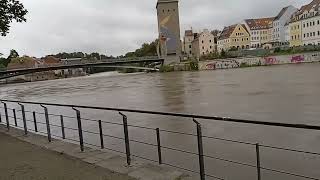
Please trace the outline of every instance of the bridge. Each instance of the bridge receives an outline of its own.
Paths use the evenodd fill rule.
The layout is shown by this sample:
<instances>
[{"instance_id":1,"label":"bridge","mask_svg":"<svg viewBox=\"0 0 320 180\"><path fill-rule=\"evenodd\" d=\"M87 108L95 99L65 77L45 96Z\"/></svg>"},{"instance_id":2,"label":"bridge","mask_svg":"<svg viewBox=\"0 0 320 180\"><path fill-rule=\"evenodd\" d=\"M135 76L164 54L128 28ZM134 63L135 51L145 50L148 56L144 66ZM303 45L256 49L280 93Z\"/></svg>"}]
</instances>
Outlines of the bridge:
<instances>
[{"instance_id":1,"label":"bridge","mask_svg":"<svg viewBox=\"0 0 320 180\"><path fill-rule=\"evenodd\" d=\"M156 68L144 67L151 64L155 65L158 64L162 64L164 63L164 59L160 59L157 57L144 57L146 58L126 59L107 59L101 60L97 62L90 62L90 60L84 61L79 62L81 63L77 63L73 64L73 63L68 61L67 60L65 64L51 65L53 66L46 65L44 66L31 68L13 69L2 71L0 71L0 80L6 79L18 76L23 75L40 72L56 70L70 69L81 68L102 67L119 68L132 69L136 69L152 71L159 71ZM128 66L131 64L139 64L138 66Z\"/></svg>"}]
</instances>

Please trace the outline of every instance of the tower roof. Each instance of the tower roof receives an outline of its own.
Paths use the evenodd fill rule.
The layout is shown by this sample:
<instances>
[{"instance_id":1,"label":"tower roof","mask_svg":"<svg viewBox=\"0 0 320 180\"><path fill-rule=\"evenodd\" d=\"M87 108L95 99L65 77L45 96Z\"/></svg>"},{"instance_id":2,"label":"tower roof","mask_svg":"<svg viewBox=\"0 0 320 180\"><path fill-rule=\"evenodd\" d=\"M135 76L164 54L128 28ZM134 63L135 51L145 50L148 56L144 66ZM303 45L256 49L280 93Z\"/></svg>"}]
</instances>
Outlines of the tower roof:
<instances>
[{"instance_id":1,"label":"tower roof","mask_svg":"<svg viewBox=\"0 0 320 180\"><path fill-rule=\"evenodd\" d=\"M158 8L158 4L163 3L174 3L174 2L178 3L180 1L178 0L157 0L157 6Z\"/></svg>"}]
</instances>

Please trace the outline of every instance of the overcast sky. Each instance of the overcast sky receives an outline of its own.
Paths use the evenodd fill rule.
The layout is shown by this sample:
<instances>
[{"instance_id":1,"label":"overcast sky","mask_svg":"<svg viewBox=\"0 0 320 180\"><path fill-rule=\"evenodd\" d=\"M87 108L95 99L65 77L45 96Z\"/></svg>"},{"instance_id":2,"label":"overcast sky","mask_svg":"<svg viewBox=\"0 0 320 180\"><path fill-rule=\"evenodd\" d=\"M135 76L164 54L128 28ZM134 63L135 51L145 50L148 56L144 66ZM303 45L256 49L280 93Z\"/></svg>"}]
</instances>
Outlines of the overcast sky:
<instances>
[{"instance_id":1,"label":"overcast sky","mask_svg":"<svg viewBox=\"0 0 320 180\"><path fill-rule=\"evenodd\" d=\"M27 16L28 22L20 24L13 23L9 34L5 37L0 37L0 52L7 55L10 49L16 49L22 55L26 55L39 57L60 52L69 52L80 51L89 53L92 52L97 52L109 55L120 55L136 49L144 42L149 42L157 38L156 0L21 0L30 13ZM192 28L198 31L204 28L213 29L220 29L227 25L240 22L246 18L251 18L271 16L276 16L283 6L292 5L298 7L311 1L312 0L180 0L180 13L181 31Z\"/></svg>"}]
</instances>

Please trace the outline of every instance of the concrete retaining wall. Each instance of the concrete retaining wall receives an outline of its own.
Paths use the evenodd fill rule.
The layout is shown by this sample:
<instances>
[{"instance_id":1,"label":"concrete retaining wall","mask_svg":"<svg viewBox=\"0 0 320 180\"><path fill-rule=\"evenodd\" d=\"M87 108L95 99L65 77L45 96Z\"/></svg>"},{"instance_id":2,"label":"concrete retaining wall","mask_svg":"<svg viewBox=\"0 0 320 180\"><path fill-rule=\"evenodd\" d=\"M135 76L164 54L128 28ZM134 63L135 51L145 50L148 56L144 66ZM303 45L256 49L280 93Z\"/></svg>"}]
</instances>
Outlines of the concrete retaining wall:
<instances>
[{"instance_id":1,"label":"concrete retaining wall","mask_svg":"<svg viewBox=\"0 0 320 180\"><path fill-rule=\"evenodd\" d=\"M288 64L307 63L316 62L320 62L320 52L315 52L313 53L296 54L292 55L273 56L263 57L254 57L238 58L226 59L222 59L203 61L199 62L199 70L208 70L225 69L255 66L271 65Z\"/></svg>"}]
</instances>

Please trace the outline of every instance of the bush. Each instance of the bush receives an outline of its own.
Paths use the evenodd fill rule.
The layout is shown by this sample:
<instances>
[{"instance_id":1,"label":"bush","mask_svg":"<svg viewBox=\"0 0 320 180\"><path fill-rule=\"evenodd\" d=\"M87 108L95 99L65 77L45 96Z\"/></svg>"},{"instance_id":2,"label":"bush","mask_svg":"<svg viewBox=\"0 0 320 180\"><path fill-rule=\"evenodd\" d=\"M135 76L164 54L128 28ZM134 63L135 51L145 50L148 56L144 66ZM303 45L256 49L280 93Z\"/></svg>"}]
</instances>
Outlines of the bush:
<instances>
[{"instance_id":1,"label":"bush","mask_svg":"<svg viewBox=\"0 0 320 180\"><path fill-rule=\"evenodd\" d=\"M188 64L190 65L190 69L193 71L198 71L199 70L198 63L199 62L192 61Z\"/></svg>"},{"instance_id":2,"label":"bush","mask_svg":"<svg viewBox=\"0 0 320 180\"><path fill-rule=\"evenodd\" d=\"M162 65L159 70L161 72L173 72L174 70L174 66L168 65Z\"/></svg>"}]
</instances>

